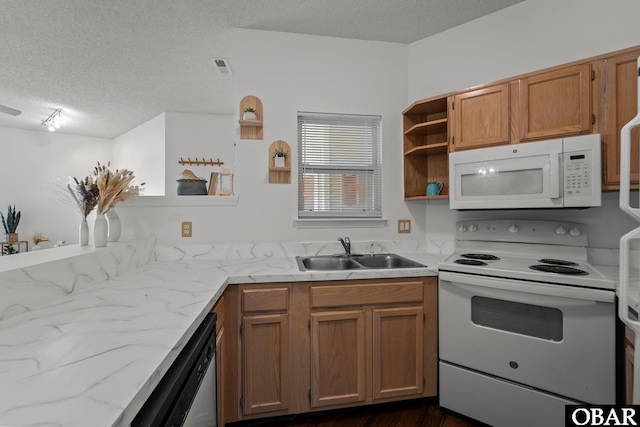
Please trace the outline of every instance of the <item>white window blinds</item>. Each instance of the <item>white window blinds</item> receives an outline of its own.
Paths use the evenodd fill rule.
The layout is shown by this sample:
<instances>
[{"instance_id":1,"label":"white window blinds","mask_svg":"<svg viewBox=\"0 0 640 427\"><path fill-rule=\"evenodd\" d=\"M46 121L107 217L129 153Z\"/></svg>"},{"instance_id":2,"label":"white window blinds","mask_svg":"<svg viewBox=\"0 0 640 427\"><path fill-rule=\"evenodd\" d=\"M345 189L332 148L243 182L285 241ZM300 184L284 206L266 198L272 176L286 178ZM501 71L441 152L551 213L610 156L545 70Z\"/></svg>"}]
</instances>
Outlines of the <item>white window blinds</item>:
<instances>
[{"instance_id":1,"label":"white window blinds","mask_svg":"<svg viewBox=\"0 0 640 427\"><path fill-rule=\"evenodd\" d=\"M382 217L381 188L380 133L381 116L369 116L308 113L298 112L298 174L298 218L321 217L354 218L361 217L378 218Z\"/></svg>"}]
</instances>

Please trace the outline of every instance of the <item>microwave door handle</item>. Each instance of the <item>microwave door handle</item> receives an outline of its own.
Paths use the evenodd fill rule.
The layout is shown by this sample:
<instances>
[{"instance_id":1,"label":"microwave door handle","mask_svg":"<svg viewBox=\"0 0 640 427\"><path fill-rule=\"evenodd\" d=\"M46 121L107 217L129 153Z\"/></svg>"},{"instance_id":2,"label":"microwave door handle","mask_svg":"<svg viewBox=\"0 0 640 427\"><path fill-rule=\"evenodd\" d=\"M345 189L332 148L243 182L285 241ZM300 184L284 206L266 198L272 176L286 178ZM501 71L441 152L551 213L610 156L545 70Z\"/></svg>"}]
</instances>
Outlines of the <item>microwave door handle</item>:
<instances>
[{"instance_id":1,"label":"microwave door handle","mask_svg":"<svg viewBox=\"0 0 640 427\"><path fill-rule=\"evenodd\" d=\"M555 199L560 197L560 174L559 163L560 165L559 156L562 154L557 152L552 152L550 156L550 198Z\"/></svg>"},{"instance_id":2,"label":"microwave door handle","mask_svg":"<svg viewBox=\"0 0 640 427\"><path fill-rule=\"evenodd\" d=\"M621 210L625 212L635 219L640 219L640 209L631 207L630 202L630 189L631 173L630 169L631 161L631 131L640 125L640 94L638 97L638 114L622 128L621 133L620 164L620 199L619 203ZM638 81L640 85L640 56L638 59ZM640 86L638 87L640 91Z\"/></svg>"}]
</instances>

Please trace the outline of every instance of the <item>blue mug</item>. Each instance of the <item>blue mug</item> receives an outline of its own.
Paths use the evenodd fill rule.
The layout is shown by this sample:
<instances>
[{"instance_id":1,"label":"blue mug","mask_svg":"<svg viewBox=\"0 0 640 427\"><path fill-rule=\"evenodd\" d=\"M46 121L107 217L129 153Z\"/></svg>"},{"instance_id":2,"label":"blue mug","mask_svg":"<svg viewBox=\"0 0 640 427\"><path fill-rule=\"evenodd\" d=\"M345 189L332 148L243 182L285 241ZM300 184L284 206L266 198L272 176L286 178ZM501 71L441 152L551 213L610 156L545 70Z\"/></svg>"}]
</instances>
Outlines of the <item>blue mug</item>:
<instances>
[{"instance_id":1,"label":"blue mug","mask_svg":"<svg viewBox=\"0 0 640 427\"><path fill-rule=\"evenodd\" d=\"M440 195L444 187L444 183L442 182L429 182L426 188L426 195L429 196L435 196Z\"/></svg>"}]
</instances>

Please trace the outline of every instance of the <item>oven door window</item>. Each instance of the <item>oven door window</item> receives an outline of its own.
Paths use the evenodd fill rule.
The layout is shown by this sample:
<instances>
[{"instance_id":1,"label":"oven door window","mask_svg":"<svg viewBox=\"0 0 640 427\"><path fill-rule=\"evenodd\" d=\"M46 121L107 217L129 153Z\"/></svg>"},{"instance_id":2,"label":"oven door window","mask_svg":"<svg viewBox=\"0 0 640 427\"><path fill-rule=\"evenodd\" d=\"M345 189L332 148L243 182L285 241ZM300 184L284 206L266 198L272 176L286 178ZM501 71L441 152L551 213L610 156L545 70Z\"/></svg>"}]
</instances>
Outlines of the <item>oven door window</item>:
<instances>
[{"instance_id":1,"label":"oven door window","mask_svg":"<svg viewBox=\"0 0 640 427\"><path fill-rule=\"evenodd\" d=\"M471 300L471 319L474 324L490 328L519 334L554 341L561 341L563 337L563 315L561 311L555 308L547 307L478 296L473 296Z\"/></svg>"}]
</instances>

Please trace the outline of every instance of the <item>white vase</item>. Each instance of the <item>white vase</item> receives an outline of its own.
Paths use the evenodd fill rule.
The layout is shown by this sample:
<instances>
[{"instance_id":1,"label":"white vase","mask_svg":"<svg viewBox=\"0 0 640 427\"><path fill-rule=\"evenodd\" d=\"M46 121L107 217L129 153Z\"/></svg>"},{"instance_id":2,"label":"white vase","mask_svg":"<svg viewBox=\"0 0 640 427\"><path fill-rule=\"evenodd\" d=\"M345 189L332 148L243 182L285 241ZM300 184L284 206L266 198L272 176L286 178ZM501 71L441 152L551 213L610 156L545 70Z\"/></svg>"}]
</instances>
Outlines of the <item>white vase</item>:
<instances>
[{"instance_id":1,"label":"white vase","mask_svg":"<svg viewBox=\"0 0 640 427\"><path fill-rule=\"evenodd\" d=\"M94 247L98 248L107 246L108 238L108 226L107 221L104 214L97 214L95 219L93 231L93 235Z\"/></svg>"},{"instance_id":2,"label":"white vase","mask_svg":"<svg viewBox=\"0 0 640 427\"><path fill-rule=\"evenodd\" d=\"M243 120L257 120L257 116L255 112L244 112L243 115Z\"/></svg>"},{"instance_id":3,"label":"white vase","mask_svg":"<svg viewBox=\"0 0 640 427\"><path fill-rule=\"evenodd\" d=\"M119 240L121 233L121 221L119 216L116 211L112 209L105 214L108 225L108 242L116 242Z\"/></svg>"},{"instance_id":4,"label":"white vase","mask_svg":"<svg viewBox=\"0 0 640 427\"><path fill-rule=\"evenodd\" d=\"M275 158L274 156L274 166L277 167L284 167L285 165L285 157L280 157L276 156Z\"/></svg>"},{"instance_id":5,"label":"white vase","mask_svg":"<svg viewBox=\"0 0 640 427\"><path fill-rule=\"evenodd\" d=\"M79 227L79 245L82 246L87 246L89 241L89 227L86 218L84 218Z\"/></svg>"}]
</instances>

